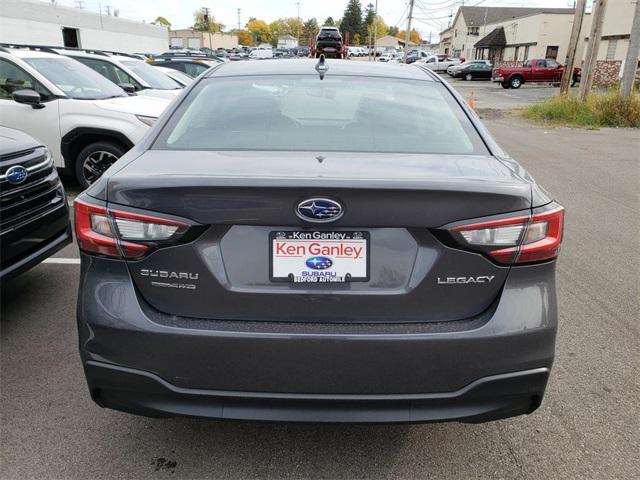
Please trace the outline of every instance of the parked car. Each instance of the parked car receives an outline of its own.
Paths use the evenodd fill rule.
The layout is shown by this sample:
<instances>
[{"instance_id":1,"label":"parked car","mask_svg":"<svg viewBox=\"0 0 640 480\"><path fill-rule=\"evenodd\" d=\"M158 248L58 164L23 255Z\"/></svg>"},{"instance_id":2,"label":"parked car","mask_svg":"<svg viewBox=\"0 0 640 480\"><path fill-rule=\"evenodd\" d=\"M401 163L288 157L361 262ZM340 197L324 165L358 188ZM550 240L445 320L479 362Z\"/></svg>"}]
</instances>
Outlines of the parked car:
<instances>
[{"instance_id":1,"label":"parked car","mask_svg":"<svg viewBox=\"0 0 640 480\"><path fill-rule=\"evenodd\" d=\"M101 406L149 416L188 416L278 421L369 422L484 421L533 412L541 403L553 359L557 325L555 268L563 231L563 211L523 168L503 152L455 90L430 69L356 62L318 62L312 60L227 63L197 78L181 102L174 102L121 168L109 170L100 181L78 197L73 208L82 264L78 301L79 349L91 396ZM416 134L429 142L415 142Z\"/></svg>"},{"instance_id":2,"label":"parked car","mask_svg":"<svg viewBox=\"0 0 640 480\"><path fill-rule=\"evenodd\" d=\"M0 127L0 238L0 281L5 281L33 267L71 242L72 238L67 202L63 186L59 178L51 156L46 147L32 137L20 131L4 127Z\"/></svg>"},{"instance_id":3,"label":"parked car","mask_svg":"<svg viewBox=\"0 0 640 480\"><path fill-rule=\"evenodd\" d=\"M98 50L68 49L50 47L61 54L72 58L82 63L131 93L135 92L139 95L145 95L169 99L174 99L184 86L156 70L147 63L132 55Z\"/></svg>"},{"instance_id":4,"label":"parked car","mask_svg":"<svg viewBox=\"0 0 640 480\"><path fill-rule=\"evenodd\" d=\"M259 60L266 59L270 59L274 57L274 54L273 49L269 48L257 48L252 51L249 55L249 59Z\"/></svg>"},{"instance_id":5,"label":"parked car","mask_svg":"<svg viewBox=\"0 0 640 480\"><path fill-rule=\"evenodd\" d=\"M503 88L512 88L516 89L525 83L530 82L547 82L556 83L561 81L564 71L564 67L552 59L532 59L524 62L523 66L507 67L498 67L493 69L492 82L500 83ZM572 80L572 86L579 82L581 77L581 68L575 67L573 71Z\"/></svg>"},{"instance_id":6,"label":"parked car","mask_svg":"<svg viewBox=\"0 0 640 480\"><path fill-rule=\"evenodd\" d=\"M343 39L338 27L322 26L316 37L314 56L317 58L321 55L325 55L326 58L343 58Z\"/></svg>"},{"instance_id":7,"label":"parked car","mask_svg":"<svg viewBox=\"0 0 640 480\"><path fill-rule=\"evenodd\" d=\"M211 58L183 57L173 56L175 57L159 57L155 58L152 64L154 66L159 66L177 70L186 74L193 78L198 76L210 68L217 65L223 63Z\"/></svg>"},{"instance_id":8,"label":"parked car","mask_svg":"<svg viewBox=\"0 0 640 480\"><path fill-rule=\"evenodd\" d=\"M447 68L447 73L451 76L453 76L453 74L456 70L464 67L471 64L484 64L488 65L492 67L491 61L487 60L469 60L459 64L451 65Z\"/></svg>"},{"instance_id":9,"label":"parked car","mask_svg":"<svg viewBox=\"0 0 640 480\"><path fill-rule=\"evenodd\" d=\"M452 75L455 78L460 78L468 81L481 79L484 80L490 80L492 76L492 66L488 64L484 63L470 63L462 67L455 70Z\"/></svg>"},{"instance_id":10,"label":"parked car","mask_svg":"<svg viewBox=\"0 0 640 480\"><path fill-rule=\"evenodd\" d=\"M425 58L417 60L417 62L424 63L425 66L430 69L437 72L442 72L446 71L448 67L458 65L463 62L458 58L452 58L445 55L431 55Z\"/></svg>"},{"instance_id":11,"label":"parked car","mask_svg":"<svg viewBox=\"0 0 640 480\"><path fill-rule=\"evenodd\" d=\"M48 149L53 158L55 166L75 175L81 185L85 187L99 178L105 170L141 139L169 103L167 99L144 96L128 96L124 90L83 64L48 48L4 46L0 46L0 125L21 130L35 138Z\"/></svg>"},{"instance_id":12,"label":"parked car","mask_svg":"<svg viewBox=\"0 0 640 480\"><path fill-rule=\"evenodd\" d=\"M177 82L180 83L183 87L189 85L193 81L193 77L192 77L181 71L166 67L158 65L154 65L154 67Z\"/></svg>"},{"instance_id":13,"label":"parked car","mask_svg":"<svg viewBox=\"0 0 640 480\"><path fill-rule=\"evenodd\" d=\"M431 55L430 53L423 50L411 50L407 55L406 63L411 64L419 60L427 58Z\"/></svg>"}]
</instances>

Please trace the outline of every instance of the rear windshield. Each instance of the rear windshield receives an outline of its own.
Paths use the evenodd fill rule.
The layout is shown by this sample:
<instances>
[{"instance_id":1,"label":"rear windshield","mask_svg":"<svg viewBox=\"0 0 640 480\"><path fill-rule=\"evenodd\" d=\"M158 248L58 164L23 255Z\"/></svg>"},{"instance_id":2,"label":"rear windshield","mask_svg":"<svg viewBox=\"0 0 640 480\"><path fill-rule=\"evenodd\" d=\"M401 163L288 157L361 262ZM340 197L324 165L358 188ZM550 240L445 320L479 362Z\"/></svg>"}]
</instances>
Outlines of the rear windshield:
<instances>
[{"instance_id":1,"label":"rear windshield","mask_svg":"<svg viewBox=\"0 0 640 480\"><path fill-rule=\"evenodd\" d=\"M168 77L164 74L145 62L140 60L133 60L131 61L122 61L121 63L126 66L136 74L153 89L170 90L182 88L176 81Z\"/></svg>"},{"instance_id":2,"label":"rear windshield","mask_svg":"<svg viewBox=\"0 0 640 480\"><path fill-rule=\"evenodd\" d=\"M159 136L153 148L189 150L245 150L324 151L467 154L487 153L483 143L463 111L449 92L439 82L351 76L332 76L328 73L322 81L317 76L263 76L205 79L174 114Z\"/></svg>"}]
</instances>

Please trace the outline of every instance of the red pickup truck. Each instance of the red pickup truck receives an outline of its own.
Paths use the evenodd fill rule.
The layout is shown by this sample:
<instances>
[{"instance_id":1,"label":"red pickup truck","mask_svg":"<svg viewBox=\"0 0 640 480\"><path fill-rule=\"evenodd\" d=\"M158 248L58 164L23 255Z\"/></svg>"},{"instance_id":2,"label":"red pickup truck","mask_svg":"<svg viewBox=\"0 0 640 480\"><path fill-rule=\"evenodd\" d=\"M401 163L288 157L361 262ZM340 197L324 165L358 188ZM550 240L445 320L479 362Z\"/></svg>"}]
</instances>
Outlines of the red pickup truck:
<instances>
[{"instance_id":1,"label":"red pickup truck","mask_svg":"<svg viewBox=\"0 0 640 480\"><path fill-rule=\"evenodd\" d=\"M492 81L501 84L503 88L518 88L523 84L527 82L545 82L560 83L565 68L552 59L532 59L525 61L523 65L518 67L504 67L494 68L492 75ZM580 81L581 73L581 69L576 67L573 72L572 86Z\"/></svg>"}]
</instances>

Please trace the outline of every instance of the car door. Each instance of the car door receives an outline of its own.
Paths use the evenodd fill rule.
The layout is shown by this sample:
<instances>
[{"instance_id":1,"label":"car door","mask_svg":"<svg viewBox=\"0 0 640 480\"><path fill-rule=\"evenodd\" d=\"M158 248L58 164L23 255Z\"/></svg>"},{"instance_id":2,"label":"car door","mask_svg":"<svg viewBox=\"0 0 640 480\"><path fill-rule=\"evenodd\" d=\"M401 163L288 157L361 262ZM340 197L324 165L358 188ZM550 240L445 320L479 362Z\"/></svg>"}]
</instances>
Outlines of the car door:
<instances>
[{"instance_id":1,"label":"car door","mask_svg":"<svg viewBox=\"0 0 640 480\"><path fill-rule=\"evenodd\" d=\"M546 78L550 81L557 82L561 81L562 74L563 70L559 68L560 66L555 60L551 59L546 59Z\"/></svg>"},{"instance_id":2,"label":"car door","mask_svg":"<svg viewBox=\"0 0 640 480\"><path fill-rule=\"evenodd\" d=\"M56 167L64 167L64 160L61 153L61 142L59 112L59 102L63 101L47 90L44 86L16 64L5 58L0 58L0 119L0 125L22 131L30 135L47 147L51 151ZM15 90L28 89L37 91L41 96L42 108L34 108L28 105L15 102L11 95Z\"/></svg>"},{"instance_id":3,"label":"car door","mask_svg":"<svg viewBox=\"0 0 640 480\"><path fill-rule=\"evenodd\" d=\"M488 64L476 64L474 67L474 77L484 79L490 79L492 75L492 66Z\"/></svg>"},{"instance_id":4,"label":"car door","mask_svg":"<svg viewBox=\"0 0 640 480\"><path fill-rule=\"evenodd\" d=\"M548 73L547 70L547 64L546 60L536 60L532 68L532 80L538 82L546 81Z\"/></svg>"}]
</instances>

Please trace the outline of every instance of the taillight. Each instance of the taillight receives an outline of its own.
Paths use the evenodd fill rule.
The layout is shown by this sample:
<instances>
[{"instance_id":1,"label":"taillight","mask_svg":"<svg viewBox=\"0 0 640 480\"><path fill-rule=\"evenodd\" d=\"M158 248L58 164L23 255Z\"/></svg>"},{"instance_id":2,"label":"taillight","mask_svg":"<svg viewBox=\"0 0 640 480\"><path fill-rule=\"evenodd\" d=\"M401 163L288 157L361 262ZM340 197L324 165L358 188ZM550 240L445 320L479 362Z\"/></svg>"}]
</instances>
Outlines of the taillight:
<instances>
[{"instance_id":1,"label":"taillight","mask_svg":"<svg viewBox=\"0 0 640 480\"><path fill-rule=\"evenodd\" d=\"M78 242L80 249L85 252L114 257L135 258L140 258L153 249L165 243L173 243L184 235L189 227L186 223L164 218L117 210L108 209L103 206L92 204L76 199L74 203L75 229Z\"/></svg>"},{"instance_id":2,"label":"taillight","mask_svg":"<svg viewBox=\"0 0 640 480\"><path fill-rule=\"evenodd\" d=\"M449 229L457 244L463 248L483 253L498 263L503 264L523 264L554 259L558 256L563 235L564 215L564 209L559 206L550 210L534 213L530 215L520 215L475 223L458 225Z\"/></svg>"}]
</instances>

